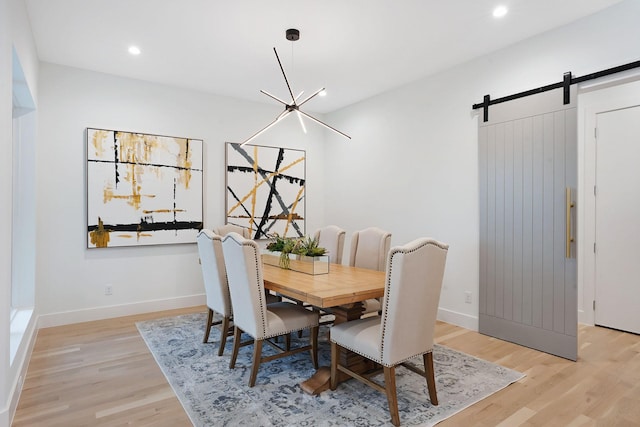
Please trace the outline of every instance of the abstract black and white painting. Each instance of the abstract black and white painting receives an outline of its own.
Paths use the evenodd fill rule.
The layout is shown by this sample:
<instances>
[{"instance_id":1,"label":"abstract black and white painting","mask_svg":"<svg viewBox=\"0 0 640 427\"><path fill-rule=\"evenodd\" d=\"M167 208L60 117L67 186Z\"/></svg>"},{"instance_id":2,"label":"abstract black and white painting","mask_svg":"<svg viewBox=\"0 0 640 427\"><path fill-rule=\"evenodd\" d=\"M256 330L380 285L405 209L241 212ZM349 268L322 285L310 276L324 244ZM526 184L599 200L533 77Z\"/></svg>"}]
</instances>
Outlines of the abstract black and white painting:
<instances>
[{"instance_id":1,"label":"abstract black and white painting","mask_svg":"<svg viewBox=\"0 0 640 427\"><path fill-rule=\"evenodd\" d=\"M227 223L235 224L248 229L253 239L263 239L271 237L276 233L280 236L293 237L305 236L305 151L285 148L227 143L226 150L226 163L227 175L226 180L227 196L226 201Z\"/></svg>"},{"instance_id":2,"label":"abstract black and white painting","mask_svg":"<svg viewBox=\"0 0 640 427\"><path fill-rule=\"evenodd\" d=\"M203 161L202 140L109 130L87 128L87 248L93 248L182 243L193 243L203 223Z\"/></svg>"}]
</instances>

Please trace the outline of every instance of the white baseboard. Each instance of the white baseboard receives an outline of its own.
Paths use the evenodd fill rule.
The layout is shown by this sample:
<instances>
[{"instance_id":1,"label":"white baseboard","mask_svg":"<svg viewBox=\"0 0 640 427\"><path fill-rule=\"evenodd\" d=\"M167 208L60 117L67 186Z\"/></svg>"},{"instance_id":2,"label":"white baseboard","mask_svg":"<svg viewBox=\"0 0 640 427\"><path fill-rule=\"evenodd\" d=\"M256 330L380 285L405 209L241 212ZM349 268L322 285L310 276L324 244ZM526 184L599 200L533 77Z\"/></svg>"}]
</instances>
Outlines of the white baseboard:
<instances>
[{"instance_id":1,"label":"white baseboard","mask_svg":"<svg viewBox=\"0 0 640 427\"><path fill-rule=\"evenodd\" d=\"M37 320L34 312L24 333L20 347L12 363L17 364L17 368L9 390L8 403L7 407L0 411L0 426L10 426L16 410L31 357L36 340L37 334Z\"/></svg>"},{"instance_id":2,"label":"white baseboard","mask_svg":"<svg viewBox=\"0 0 640 427\"><path fill-rule=\"evenodd\" d=\"M437 319L441 321L465 328L474 331L478 331L478 317L473 316L449 310L440 308L439 307L438 312Z\"/></svg>"},{"instance_id":3,"label":"white baseboard","mask_svg":"<svg viewBox=\"0 0 640 427\"><path fill-rule=\"evenodd\" d=\"M206 298L204 294L197 294L188 296L166 299L145 301L141 302L118 305L54 313L39 315L38 328L43 328L97 320L99 320L158 311L183 308L206 304Z\"/></svg>"},{"instance_id":4,"label":"white baseboard","mask_svg":"<svg viewBox=\"0 0 640 427\"><path fill-rule=\"evenodd\" d=\"M580 324L584 324L589 326L593 326L595 325L594 312L592 311L587 312L579 308L578 313L578 323Z\"/></svg>"}]
</instances>

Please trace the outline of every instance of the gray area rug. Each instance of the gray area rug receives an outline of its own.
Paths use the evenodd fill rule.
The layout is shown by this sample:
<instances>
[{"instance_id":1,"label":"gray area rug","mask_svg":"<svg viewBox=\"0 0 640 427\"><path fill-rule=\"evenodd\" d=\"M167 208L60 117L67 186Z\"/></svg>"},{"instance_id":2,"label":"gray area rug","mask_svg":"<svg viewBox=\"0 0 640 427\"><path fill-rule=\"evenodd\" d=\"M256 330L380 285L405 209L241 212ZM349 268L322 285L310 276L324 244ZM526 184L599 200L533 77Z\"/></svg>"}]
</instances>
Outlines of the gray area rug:
<instances>
[{"instance_id":1,"label":"gray area rug","mask_svg":"<svg viewBox=\"0 0 640 427\"><path fill-rule=\"evenodd\" d=\"M198 313L137 323L138 329L195 426L391 426L386 396L356 380L350 380L340 384L336 391L327 390L318 396L309 396L301 390L299 383L307 379L315 372L308 351L262 364L254 388L248 387L253 345L241 347L234 371L228 368L233 339L229 337L223 356L217 356L220 333L218 328L212 328L208 344L202 344L206 315ZM403 367L396 368L398 402L402 426L432 426L522 378L523 374L437 344L434 349L435 374L439 405L434 406L430 403L425 379ZM330 366L330 347L325 329L321 329L319 359L320 365ZM263 346L263 352L273 351L269 346ZM421 360L416 359L416 365L422 366ZM376 379L383 383L383 374Z\"/></svg>"}]
</instances>

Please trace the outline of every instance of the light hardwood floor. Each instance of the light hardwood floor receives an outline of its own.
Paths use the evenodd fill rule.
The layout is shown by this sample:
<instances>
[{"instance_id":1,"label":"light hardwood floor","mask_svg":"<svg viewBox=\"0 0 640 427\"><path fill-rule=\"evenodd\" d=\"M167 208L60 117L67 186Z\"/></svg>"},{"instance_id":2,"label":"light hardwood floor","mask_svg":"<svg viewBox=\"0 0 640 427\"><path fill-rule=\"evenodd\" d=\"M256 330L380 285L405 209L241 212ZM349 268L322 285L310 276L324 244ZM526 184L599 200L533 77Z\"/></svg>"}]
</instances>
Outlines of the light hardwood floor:
<instances>
[{"instance_id":1,"label":"light hardwood floor","mask_svg":"<svg viewBox=\"0 0 640 427\"><path fill-rule=\"evenodd\" d=\"M190 426L190 421L136 329L136 321L206 310L203 306L189 309L168 311L44 329L39 332L14 420L12 426L147 426ZM525 373L525 378L439 424L443 427L474 426L570 426L640 426L640 336L597 327L579 326L579 361L572 362L438 321L436 328L436 342Z\"/></svg>"}]
</instances>

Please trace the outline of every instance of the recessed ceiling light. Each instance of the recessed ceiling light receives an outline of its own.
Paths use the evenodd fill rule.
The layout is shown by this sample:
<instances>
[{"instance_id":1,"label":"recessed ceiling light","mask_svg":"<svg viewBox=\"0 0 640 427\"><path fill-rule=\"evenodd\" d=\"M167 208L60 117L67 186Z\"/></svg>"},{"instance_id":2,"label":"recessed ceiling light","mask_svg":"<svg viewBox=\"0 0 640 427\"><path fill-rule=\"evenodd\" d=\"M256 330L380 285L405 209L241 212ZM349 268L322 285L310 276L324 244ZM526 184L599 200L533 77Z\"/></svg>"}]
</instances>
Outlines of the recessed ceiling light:
<instances>
[{"instance_id":1,"label":"recessed ceiling light","mask_svg":"<svg viewBox=\"0 0 640 427\"><path fill-rule=\"evenodd\" d=\"M128 48L128 52L132 55L138 55L142 52L141 51L137 46L131 46Z\"/></svg>"},{"instance_id":2,"label":"recessed ceiling light","mask_svg":"<svg viewBox=\"0 0 640 427\"><path fill-rule=\"evenodd\" d=\"M326 90L323 90L319 92L318 95L322 97L326 96L327 94Z\"/></svg>"},{"instance_id":3,"label":"recessed ceiling light","mask_svg":"<svg viewBox=\"0 0 640 427\"><path fill-rule=\"evenodd\" d=\"M493 16L496 18L501 18L505 16L507 14L508 10L506 6L502 5L498 6L493 10Z\"/></svg>"}]
</instances>

